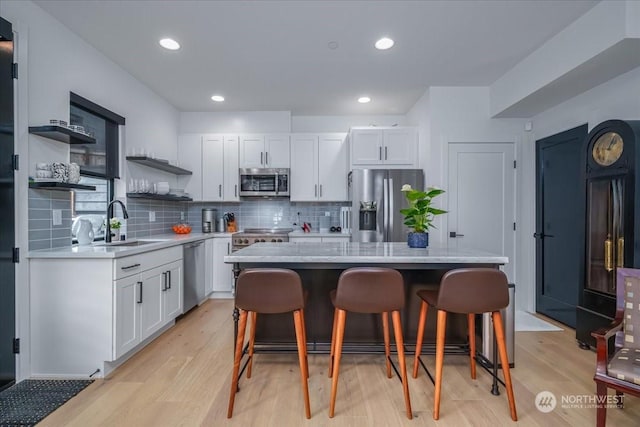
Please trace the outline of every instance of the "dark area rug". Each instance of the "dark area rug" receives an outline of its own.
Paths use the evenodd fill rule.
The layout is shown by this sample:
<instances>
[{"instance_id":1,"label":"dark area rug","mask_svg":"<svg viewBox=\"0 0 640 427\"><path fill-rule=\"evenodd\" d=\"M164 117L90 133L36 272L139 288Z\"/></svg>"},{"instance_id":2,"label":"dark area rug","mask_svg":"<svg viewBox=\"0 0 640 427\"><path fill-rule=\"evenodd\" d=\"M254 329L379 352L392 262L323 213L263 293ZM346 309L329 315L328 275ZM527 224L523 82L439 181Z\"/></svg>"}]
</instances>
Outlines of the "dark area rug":
<instances>
[{"instance_id":1,"label":"dark area rug","mask_svg":"<svg viewBox=\"0 0 640 427\"><path fill-rule=\"evenodd\" d=\"M25 380L8 388L0 393L0 427L16 427L33 426L89 385L94 380Z\"/></svg>"}]
</instances>

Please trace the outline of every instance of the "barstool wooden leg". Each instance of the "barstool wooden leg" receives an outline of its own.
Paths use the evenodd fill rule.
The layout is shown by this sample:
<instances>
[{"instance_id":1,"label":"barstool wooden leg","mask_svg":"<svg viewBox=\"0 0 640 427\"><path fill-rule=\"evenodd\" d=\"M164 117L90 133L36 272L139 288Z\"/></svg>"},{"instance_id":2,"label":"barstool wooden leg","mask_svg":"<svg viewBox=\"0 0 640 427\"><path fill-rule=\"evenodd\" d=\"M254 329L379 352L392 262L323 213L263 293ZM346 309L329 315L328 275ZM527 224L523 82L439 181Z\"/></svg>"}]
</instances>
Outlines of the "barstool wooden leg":
<instances>
[{"instance_id":1,"label":"barstool wooden leg","mask_svg":"<svg viewBox=\"0 0 640 427\"><path fill-rule=\"evenodd\" d=\"M445 336L447 312L443 310L438 310L437 321L436 346L436 375L435 382L434 405L433 420L439 420L439 412L441 396L442 375L443 369L444 348L445 344Z\"/></svg>"},{"instance_id":2,"label":"barstool wooden leg","mask_svg":"<svg viewBox=\"0 0 640 427\"><path fill-rule=\"evenodd\" d=\"M254 352L255 332L258 312L249 312L250 320L250 333L248 355L247 378L251 378L252 371L252 367Z\"/></svg>"},{"instance_id":3,"label":"barstool wooden leg","mask_svg":"<svg viewBox=\"0 0 640 427\"><path fill-rule=\"evenodd\" d=\"M381 313L383 327L383 331L385 350L385 358L387 373L387 378L392 378L390 356L390 338L389 331L388 312Z\"/></svg>"},{"instance_id":4,"label":"barstool wooden leg","mask_svg":"<svg viewBox=\"0 0 640 427\"><path fill-rule=\"evenodd\" d=\"M398 357L401 374L404 395L407 418L411 420L412 418L412 412L408 384L406 364L404 349L404 345L401 324L400 312L396 310L392 312L392 317Z\"/></svg>"},{"instance_id":5,"label":"barstool wooden leg","mask_svg":"<svg viewBox=\"0 0 640 427\"><path fill-rule=\"evenodd\" d=\"M475 321L475 313L468 313L468 326L469 342L470 360L471 378L476 380L476 363L475 356L476 352Z\"/></svg>"},{"instance_id":6,"label":"barstool wooden leg","mask_svg":"<svg viewBox=\"0 0 640 427\"><path fill-rule=\"evenodd\" d=\"M247 321L247 312L244 310L240 310L238 333L236 341L236 346L232 376L231 382L231 386L227 418L231 418L232 416L236 391L238 386L238 379L242 354L242 352Z\"/></svg>"},{"instance_id":7,"label":"barstool wooden leg","mask_svg":"<svg viewBox=\"0 0 640 427\"><path fill-rule=\"evenodd\" d=\"M419 363L419 359L421 352L423 341L424 332L426 320L428 305L426 302L422 301L420 311L415 351L413 370L413 378L417 378L418 374Z\"/></svg>"},{"instance_id":8,"label":"barstool wooden leg","mask_svg":"<svg viewBox=\"0 0 640 427\"><path fill-rule=\"evenodd\" d=\"M517 421L517 417L515 401L512 385L508 356L505 343L504 326L503 328L502 317L500 311L494 311L492 315L493 324L501 363L505 381L505 387L507 392L512 421Z\"/></svg>"},{"instance_id":9,"label":"barstool wooden leg","mask_svg":"<svg viewBox=\"0 0 640 427\"><path fill-rule=\"evenodd\" d=\"M334 307L334 312L332 330L332 335L330 353L330 361L328 373L328 377L331 378L333 374L333 369L335 350L336 331L338 320L338 309Z\"/></svg>"},{"instance_id":10,"label":"barstool wooden leg","mask_svg":"<svg viewBox=\"0 0 640 427\"><path fill-rule=\"evenodd\" d=\"M305 335L303 317L300 309L293 312L293 313L298 353L300 368L301 382L305 406L305 412L307 420L311 417L308 384L308 366L306 362L306 342L304 339Z\"/></svg>"},{"instance_id":11,"label":"barstool wooden leg","mask_svg":"<svg viewBox=\"0 0 640 427\"><path fill-rule=\"evenodd\" d=\"M304 353L304 357L307 375L307 378L309 378L308 358L307 345L306 325L305 320L304 313L304 309L300 309L300 313L302 325L303 340L304 346L303 345Z\"/></svg>"},{"instance_id":12,"label":"barstool wooden leg","mask_svg":"<svg viewBox=\"0 0 640 427\"><path fill-rule=\"evenodd\" d=\"M346 318L346 311L337 308L337 323L336 330L333 369L331 393L330 400L329 417L333 418L335 409L335 405L337 390L340 363Z\"/></svg>"}]
</instances>

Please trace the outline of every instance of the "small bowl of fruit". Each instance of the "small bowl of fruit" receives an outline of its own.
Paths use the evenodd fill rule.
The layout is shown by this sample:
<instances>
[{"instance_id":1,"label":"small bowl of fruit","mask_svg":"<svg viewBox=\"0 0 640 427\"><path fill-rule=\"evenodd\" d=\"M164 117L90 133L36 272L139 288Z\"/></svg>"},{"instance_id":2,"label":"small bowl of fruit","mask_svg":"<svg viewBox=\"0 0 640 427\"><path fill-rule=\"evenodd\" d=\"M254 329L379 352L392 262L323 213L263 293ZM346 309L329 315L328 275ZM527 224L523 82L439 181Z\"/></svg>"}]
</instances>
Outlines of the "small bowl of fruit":
<instances>
[{"instance_id":1,"label":"small bowl of fruit","mask_svg":"<svg viewBox=\"0 0 640 427\"><path fill-rule=\"evenodd\" d=\"M180 223L182 224L176 224L172 226L174 233L179 234L188 234L192 231L192 227L188 224Z\"/></svg>"}]
</instances>

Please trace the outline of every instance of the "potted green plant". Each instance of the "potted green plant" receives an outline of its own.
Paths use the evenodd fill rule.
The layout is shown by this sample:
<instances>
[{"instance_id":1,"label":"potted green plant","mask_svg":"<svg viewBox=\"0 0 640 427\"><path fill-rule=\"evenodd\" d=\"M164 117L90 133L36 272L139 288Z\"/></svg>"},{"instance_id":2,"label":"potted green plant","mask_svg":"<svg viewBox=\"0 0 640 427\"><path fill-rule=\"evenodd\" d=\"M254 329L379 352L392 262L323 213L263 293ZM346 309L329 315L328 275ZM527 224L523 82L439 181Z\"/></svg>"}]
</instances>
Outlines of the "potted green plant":
<instances>
[{"instance_id":1,"label":"potted green plant","mask_svg":"<svg viewBox=\"0 0 640 427\"><path fill-rule=\"evenodd\" d=\"M122 224L119 218L114 217L109 220L109 225L112 233L112 241L119 241L120 239L120 229Z\"/></svg>"},{"instance_id":2,"label":"potted green plant","mask_svg":"<svg viewBox=\"0 0 640 427\"><path fill-rule=\"evenodd\" d=\"M408 236L408 243L409 247L420 248L426 248L428 245L428 232L429 228L434 228L433 221L435 216L447 213L447 211L433 207L432 204L434 198L446 191L431 187L425 191L413 189L409 184L404 184L401 190L405 195L410 207L400 210L400 213L404 215L405 219L404 224L413 230Z\"/></svg>"}]
</instances>

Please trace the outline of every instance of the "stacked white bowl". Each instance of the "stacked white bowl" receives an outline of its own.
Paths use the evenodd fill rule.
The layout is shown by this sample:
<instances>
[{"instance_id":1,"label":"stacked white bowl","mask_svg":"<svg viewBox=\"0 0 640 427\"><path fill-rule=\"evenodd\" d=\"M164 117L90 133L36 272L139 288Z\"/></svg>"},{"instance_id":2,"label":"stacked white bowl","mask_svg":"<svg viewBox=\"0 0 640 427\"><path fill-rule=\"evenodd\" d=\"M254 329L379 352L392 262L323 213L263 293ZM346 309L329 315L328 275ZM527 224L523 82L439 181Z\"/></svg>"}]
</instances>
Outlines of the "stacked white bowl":
<instances>
[{"instance_id":1,"label":"stacked white bowl","mask_svg":"<svg viewBox=\"0 0 640 427\"><path fill-rule=\"evenodd\" d=\"M167 182L158 182L156 186L157 192L157 194L162 194L160 195L168 194L170 190L169 183Z\"/></svg>"}]
</instances>

